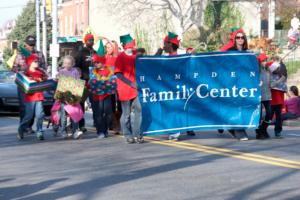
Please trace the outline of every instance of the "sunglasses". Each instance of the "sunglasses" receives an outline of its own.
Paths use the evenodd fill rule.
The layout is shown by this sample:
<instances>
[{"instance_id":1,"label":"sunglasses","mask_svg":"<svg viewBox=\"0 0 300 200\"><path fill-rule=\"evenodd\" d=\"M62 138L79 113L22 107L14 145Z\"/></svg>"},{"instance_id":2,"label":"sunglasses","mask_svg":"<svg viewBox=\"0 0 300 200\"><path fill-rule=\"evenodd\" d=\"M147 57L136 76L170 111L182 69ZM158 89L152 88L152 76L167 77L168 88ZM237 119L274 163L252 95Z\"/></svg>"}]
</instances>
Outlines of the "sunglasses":
<instances>
[{"instance_id":1,"label":"sunglasses","mask_svg":"<svg viewBox=\"0 0 300 200\"><path fill-rule=\"evenodd\" d=\"M235 39L245 39L245 37L243 36L239 36L235 37Z\"/></svg>"}]
</instances>

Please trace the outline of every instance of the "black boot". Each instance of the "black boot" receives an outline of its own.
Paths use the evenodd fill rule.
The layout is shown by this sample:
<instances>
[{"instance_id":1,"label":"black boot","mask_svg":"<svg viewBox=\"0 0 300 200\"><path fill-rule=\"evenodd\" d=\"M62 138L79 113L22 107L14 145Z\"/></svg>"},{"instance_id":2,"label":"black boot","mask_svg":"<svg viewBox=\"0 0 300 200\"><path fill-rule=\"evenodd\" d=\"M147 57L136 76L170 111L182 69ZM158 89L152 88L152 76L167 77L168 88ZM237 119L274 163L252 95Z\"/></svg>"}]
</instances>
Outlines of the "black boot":
<instances>
[{"instance_id":1,"label":"black boot","mask_svg":"<svg viewBox=\"0 0 300 200\"><path fill-rule=\"evenodd\" d=\"M259 129L257 129L255 130L256 134L256 139L265 139L263 132Z\"/></svg>"}]
</instances>

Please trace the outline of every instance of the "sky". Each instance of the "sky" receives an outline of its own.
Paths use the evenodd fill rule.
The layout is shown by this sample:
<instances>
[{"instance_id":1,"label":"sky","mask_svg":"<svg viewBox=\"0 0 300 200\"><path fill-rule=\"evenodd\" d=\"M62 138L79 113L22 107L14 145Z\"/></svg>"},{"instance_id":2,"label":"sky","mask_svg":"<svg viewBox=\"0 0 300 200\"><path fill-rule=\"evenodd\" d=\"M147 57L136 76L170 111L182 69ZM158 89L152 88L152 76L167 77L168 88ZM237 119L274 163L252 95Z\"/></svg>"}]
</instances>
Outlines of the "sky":
<instances>
[{"instance_id":1,"label":"sky","mask_svg":"<svg viewBox=\"0 0 300 200\"><path fill-rule=\"evenodd\" d=\"M7 20L16 19L19 14L21 14L22 8L26 5L29 0L0 0L0 27L2 27Z\"/></svg>"}]
</instances>

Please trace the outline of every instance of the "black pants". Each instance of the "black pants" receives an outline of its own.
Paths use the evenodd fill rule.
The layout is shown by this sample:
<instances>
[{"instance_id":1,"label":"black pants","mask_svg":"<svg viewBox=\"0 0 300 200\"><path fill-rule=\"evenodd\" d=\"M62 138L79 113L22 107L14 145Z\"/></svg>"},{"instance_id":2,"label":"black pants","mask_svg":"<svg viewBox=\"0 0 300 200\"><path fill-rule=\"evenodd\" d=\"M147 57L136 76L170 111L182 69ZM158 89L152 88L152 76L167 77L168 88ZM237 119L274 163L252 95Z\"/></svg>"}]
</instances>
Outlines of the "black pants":
<instances>
[{"instance_id":1,"label":"black pants","mask_svg":"<svg viewBox=\"0 0 300 200\"><path fill-rule=\"evenodd\" d=\"M272 118L275 113L276 120L275 118L275 127L274 132L275 130L275 135L278 134L280 134L282 130L282 106L281 104L279 105L272 105L271 108L271 114Z\"/></svg>"},{"instance_id":2,"label":"black pants","mask_svg":"<svg viewBox=\"0 0 300 200\"><path fill-rule=\"evenodd\" d=\"M271 105L271 101L263 101L261 102L265 109L266 114L263 120L262 117L262 105L261 108L261 114L260 118L261 123L259 127L259 130L264 131L266 131L269 123L272 118L272 112Z\"/></svg>"},{"instance_id":3,"label":"black pants","mask_svg":"<svg viewBox=\"0 0 300 200\"><path fill-rule=\"evenodd\" d=\"M112 116L111 97L112 96L109 96L102 100L94 101L94 104L96 113L95 118L96 116L96 126L97 132L98 134L102 133L107 134L109 126L111 122Z\"/></svg>"}]
</instances>

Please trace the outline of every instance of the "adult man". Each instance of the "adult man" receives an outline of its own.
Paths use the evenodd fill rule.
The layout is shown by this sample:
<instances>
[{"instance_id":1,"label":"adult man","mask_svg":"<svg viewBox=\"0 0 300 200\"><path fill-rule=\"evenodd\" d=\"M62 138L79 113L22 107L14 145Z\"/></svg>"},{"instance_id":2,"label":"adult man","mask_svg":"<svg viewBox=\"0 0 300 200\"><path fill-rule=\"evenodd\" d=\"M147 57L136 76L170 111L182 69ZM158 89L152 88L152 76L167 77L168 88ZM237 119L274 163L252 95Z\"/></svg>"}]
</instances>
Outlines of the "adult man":
<instances>
[{"instance_id":1,"label":"adult man","mask_svg":"<svg viewBox=\"0 0 300 200\"><path fill-rule=\"evenodd\" d=\"M75 57L75 66L79 68L81 71L81 79L86 81L87 83L89 79L89 67L92 67L92 59L91 61L92 55L96 53L94 49L93 50L94 40L94 36L91 34L85 34L83 43L84 41L85 46L80 49ZM85 120L83 117L82 119L79 123L79 127L81 131L86 132L85 124ZM93 117L95 123L95 116L93 100L91 97L89 99L92 107L93 113ZM83 99L81 103L81 105L84 111L84 109L85 99Z\"/></svg>"},{"instance_id":2,"label":"adult man","mask_svg":"<svg viewBox=\"0 0 300 200\"><path fill-rule=\"evenodd\" d=\"M40 68L41 68L46 71L46 64L44 56L42 52L36 50L35 47L36 43L36 39L33 35L28 35L25 40L24 48L23 46L19 46L19 51L16 58L12 68L12 72L13 71L17 73L20 72L24 72L28 67L26 63L26 59L29 55L33 54L37 55ZM21 122L25 114L24 94L19 87L17 87L18 97L19 102L20 106L19 108L20 116L20 120ZM31 125L30 123L30 128L27 133L33 133L31 127L34 121L33 119Z\"/></svg>"},{"instance_id":3,"label":"adult man","mask_svg":"<svg viewBox=\"0 0 300 200\"><path fill-rule=\"evenodd\" d=\"M135 143L133 142L144 143L143 136L140 129L141 123L141 105L139 101L137 89L136 84L136 75L135 77L136 67L135 63L136 59L136 53L134 52L135 46L135 42L129 34L120 36L120 40L122 44L124 51L118 55L115 65L115 73L118 78L117 81L117 90L119 99L121 102L122 109L121 124L121 129L126 139L127 143Z\"/></svg>"}]
</instances>

